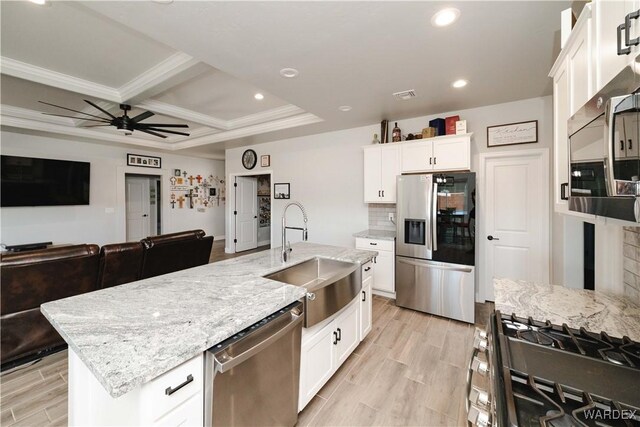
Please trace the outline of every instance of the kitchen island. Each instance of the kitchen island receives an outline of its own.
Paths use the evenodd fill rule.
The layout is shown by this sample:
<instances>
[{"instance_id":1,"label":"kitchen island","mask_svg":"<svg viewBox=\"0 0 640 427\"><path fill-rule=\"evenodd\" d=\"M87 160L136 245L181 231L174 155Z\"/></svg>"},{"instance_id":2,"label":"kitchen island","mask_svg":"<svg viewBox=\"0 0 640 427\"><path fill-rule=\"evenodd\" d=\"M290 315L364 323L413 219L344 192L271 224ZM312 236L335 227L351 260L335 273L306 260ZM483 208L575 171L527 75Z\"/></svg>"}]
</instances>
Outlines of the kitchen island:
<instances>
[{"instance_id":1,"label":"kitchen island","mask_svg":"<svg viewBox=\"0 0 640 427\"><path fill-rule=\"evenodd\" d=\"M343 248L302 242L294 244L290 261L281 263L279 248L219 262L43 304L40 309L69 345L69 406L70 422L73 423L74 411L91 410L86 408L74 408L74 395L83 398L81 390L73 389L84 385L74 373L81 369L90 371L93 377L86 381L97 381L105 391L100 400L112 399L114 403L126 395L139 393L142 386L179 366L188 364L206 350L306 295L306 289L263 278L268 274L316 257L328 258L362 265L375 256L376 252Z\"/></svg>"},{"instance_id":2,"label":"kitchen island","mask_svg":"<svg viewBox=\"0 0 640 427\"><path fill-rule=\"evenodd\" d=\"M640 341L640 307L625 299L595 291L574 289L548 284L542 284L510 279L494 279L495 309L504 314L513 314L522 318L532 318L538 320L548 320L552 323L559 325L566 324L572 328L578 329L582 327L589 331L594 332L606 331L610 336L619 337L626 336L635 341Z\"/></svg>"}]
</instances>

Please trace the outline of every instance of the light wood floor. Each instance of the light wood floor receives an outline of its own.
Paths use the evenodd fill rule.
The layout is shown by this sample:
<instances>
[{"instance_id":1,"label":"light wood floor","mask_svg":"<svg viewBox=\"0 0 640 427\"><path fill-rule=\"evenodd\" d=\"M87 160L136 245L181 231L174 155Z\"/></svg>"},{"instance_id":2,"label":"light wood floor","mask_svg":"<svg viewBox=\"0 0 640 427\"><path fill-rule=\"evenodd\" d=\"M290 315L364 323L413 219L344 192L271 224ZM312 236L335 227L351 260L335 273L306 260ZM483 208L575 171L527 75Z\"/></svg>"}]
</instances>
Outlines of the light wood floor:
<instances>
[{"instance_id":1,"label":"light wood floor","mask_svg":"<svg viewBox=\"0 0 640 427\"><path fill-rule=\"evenodd\" d=\"M465 366L473 341L473 326L397 307L392 300L374 296L373 305L373 328L367 337L332 378L318 393L299 416L298 426L381 425L433 426L465 426L464 400ZM0 426L67 426L67 350L46 357L34 363L15 368L0 375ZM492 309L491 304L476 304L478 324L485 325L487 316ZM218 260L246 254L224 254L224 241L212 250L212 259Z\"/></svg>"}]
</instances>

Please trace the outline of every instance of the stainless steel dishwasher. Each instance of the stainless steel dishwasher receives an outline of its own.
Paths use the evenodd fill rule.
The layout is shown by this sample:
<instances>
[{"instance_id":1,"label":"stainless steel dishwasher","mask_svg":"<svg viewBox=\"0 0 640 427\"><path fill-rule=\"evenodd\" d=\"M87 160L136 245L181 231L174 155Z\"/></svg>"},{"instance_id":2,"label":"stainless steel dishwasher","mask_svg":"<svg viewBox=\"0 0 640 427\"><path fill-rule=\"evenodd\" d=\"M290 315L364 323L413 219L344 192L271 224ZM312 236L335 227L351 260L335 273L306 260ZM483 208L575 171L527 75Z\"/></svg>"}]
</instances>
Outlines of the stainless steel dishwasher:
<instances>
[{"instance_id":1,"label":"stainless steel dishwasher","mask_svg":"<svg viewBox=\"0 0 640 427\"><path fill-rule=\"evenodd\" d=\"M208 350L205 357L205 426L294 426L297 422L300 364L301 337L303 316L303 303L298 301L284 308Z\"/></svg>"}]
</instances>

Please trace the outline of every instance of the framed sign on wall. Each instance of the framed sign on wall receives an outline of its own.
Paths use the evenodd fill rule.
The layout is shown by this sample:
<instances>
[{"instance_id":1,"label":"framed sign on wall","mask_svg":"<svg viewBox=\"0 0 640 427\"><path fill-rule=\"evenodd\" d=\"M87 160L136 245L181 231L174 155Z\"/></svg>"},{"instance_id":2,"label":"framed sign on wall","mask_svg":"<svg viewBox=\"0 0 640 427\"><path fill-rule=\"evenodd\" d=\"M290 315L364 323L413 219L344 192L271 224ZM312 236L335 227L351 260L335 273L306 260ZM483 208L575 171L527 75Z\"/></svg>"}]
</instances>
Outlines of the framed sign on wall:
<instances>
[{"instance_id":1,"label":"framed sign on wall","mask_svg":"<svg viewBox=\"0 0 640 427\"><path fill-rule=\"evenodd\" d=\"M143 167L156 168L161 169L161 157L149 156L128 153L127 156L127 166L136 166Z\"/></svg>"},{"instance_id":2,"label":"framed sign on wall","mask_svg":"<svg viewBox=\"0 0 640 427\"><path fill-rule=\"evenodd\" d=\"M512 123L487 127L487 146L491 147L511 145L534 143L538 142L538 120L532 120L532 121Z\"/></svg>"}]
</instances>

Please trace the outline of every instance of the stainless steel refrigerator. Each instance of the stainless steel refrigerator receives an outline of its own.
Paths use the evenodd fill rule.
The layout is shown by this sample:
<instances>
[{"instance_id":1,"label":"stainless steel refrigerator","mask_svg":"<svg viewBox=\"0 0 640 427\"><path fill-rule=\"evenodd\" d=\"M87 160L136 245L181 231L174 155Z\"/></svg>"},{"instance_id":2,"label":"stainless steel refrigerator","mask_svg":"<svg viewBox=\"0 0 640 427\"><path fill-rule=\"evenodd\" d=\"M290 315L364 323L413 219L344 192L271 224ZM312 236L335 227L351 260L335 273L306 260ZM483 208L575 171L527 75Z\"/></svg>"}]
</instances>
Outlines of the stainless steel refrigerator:
<instances>
[{"instance_id":1,"label":"stainless steel refrigerator","mask_svg":"<svg viewBox=\"0 0 640 427\"><path fill-rule=\"evenodd\" d=\"M395 279L396 283L396 303L400 306L470 323L474 323L475 281L475 227L476 219L475 196L475 173L439 173L418 175L402 175L397 177L397 222Z\"/></svg>"}]
</instances>

